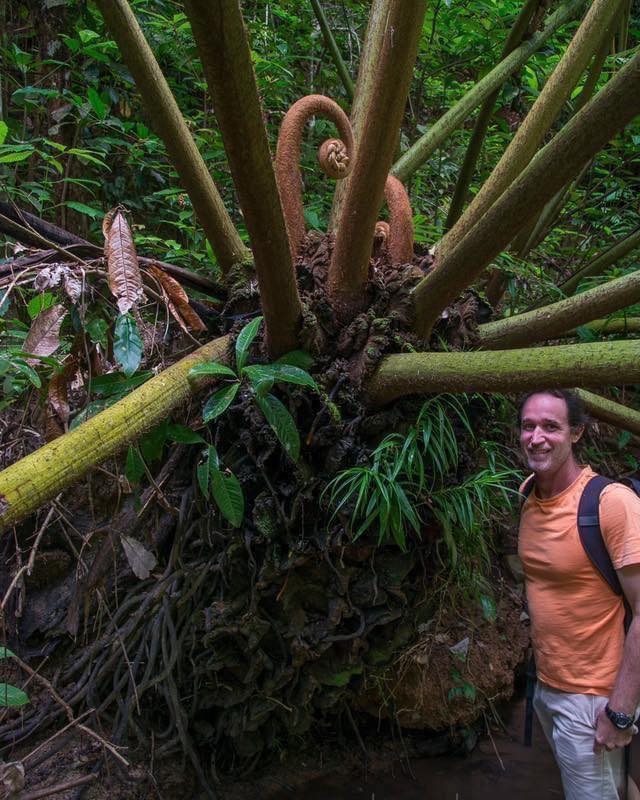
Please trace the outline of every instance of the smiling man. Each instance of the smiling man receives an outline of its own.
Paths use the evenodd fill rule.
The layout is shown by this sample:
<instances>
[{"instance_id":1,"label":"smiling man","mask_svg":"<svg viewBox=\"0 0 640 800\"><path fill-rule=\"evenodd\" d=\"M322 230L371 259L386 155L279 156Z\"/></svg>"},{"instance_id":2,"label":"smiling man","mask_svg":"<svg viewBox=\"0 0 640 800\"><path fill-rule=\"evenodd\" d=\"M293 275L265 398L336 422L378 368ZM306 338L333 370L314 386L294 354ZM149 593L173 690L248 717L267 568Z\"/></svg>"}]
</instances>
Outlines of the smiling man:
<instances>
[{"instance_id":1,"label":"smiling man","mask_svg":"<svg viewBox=\"0 0 640 800\"><path fill-rule=\"evenodd\" d=\"M527 395L521 403L519 417L521 449L532 475L522 487L527 498L522 508L518 549L524 568L534 653L538 678L533 704L560 768L566 800L640 800L640 793L631 780L625 787L623 749L637 730L633 719L640 699L640 497L621 483L608 483L599 493L599 529L633 617L625 639L623 596L616 594L587 555L578 529L578 507L585 488L596 476L590 467L577 463L574 450L588 422L579 395L568 390L544 390Z\"/></svg>"}]
</instances>

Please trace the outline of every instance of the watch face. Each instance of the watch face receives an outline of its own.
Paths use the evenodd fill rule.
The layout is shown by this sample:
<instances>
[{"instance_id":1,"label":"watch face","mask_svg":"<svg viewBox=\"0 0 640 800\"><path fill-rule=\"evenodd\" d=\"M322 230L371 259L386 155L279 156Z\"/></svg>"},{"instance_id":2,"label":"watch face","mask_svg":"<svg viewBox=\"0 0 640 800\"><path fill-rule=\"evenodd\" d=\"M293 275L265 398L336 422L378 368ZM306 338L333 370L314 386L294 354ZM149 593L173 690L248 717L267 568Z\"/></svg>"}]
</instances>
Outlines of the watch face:
<instances>
[{"instance_id":1,"label":"watch face","mask_svg":"<svg viewBox=\"0 0 640 800\"><path fill-rule=\"evenodd\" d=\"M622 712L617 712L610 709L608 705L604 708L608 718L615 727L621 730L628 730L633 724L633 718Z\"/></svg>"}]
</instances>

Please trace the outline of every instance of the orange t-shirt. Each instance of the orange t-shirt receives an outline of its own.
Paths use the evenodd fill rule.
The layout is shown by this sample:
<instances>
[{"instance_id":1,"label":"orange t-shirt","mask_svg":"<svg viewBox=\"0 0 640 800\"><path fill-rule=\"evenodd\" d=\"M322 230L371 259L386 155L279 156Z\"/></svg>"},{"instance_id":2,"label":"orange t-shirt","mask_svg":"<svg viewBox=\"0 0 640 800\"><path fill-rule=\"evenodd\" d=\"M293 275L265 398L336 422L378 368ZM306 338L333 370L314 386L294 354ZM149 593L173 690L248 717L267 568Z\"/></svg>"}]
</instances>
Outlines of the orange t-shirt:
<instances>
[{"instance_id":1,"label":"orange t-shirt","mask_svg":"<svg viewBox=\"0 0 640 800\"><path fill-rule=\"evenodd\" d=\"M556 496L542 501L533 490L522 507L519 540L519 553L524 569L532 636L538 676L553 688L573 693L608 695L613 687L621 660L624 641L624 610L622 597L616 596L590 561L581 543L577 526L578 503L587 482L595 473L586 466L573 484ZM600 526L604 540L615 569L640 563L640 498L630 489L620 484L606 486L600 496Z\"/></svg>"}]
</instances>

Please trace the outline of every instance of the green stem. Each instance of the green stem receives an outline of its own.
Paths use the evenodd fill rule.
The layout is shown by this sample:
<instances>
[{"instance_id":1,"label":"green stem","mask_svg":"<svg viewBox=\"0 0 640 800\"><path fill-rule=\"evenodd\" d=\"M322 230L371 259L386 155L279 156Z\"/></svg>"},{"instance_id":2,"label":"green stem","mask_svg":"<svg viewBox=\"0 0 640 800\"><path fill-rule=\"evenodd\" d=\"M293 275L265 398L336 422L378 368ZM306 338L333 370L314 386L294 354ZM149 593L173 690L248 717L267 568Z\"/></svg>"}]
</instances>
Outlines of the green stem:
<instances>
[{"instance_id":1,"label":"green stem","mask_svg":"<svg viewBox=\"0 0 640 800\"><path fill-rule=\"evenodd\" d=\"M526 221L534 214L594 156L614 135L625 127L640 111L640 55L636 55L599 92L539 153L456 247L414 289L415 307L415 329L424 337L428 336L443 311L513 239Z\"/></svg>"},{"instance_id":2,"label":"green stem","mask_svg":"<svg viewBox=\"0 0 640 800\"><path fill-rule=\"evenodd\" d=\"M206 166L189 131L167 82L127 1L123 0L96 0L97 5L135 81L153 128L165 144L167 151L193 206L195 212L221 268L225 271L233 264L251 257L235 228Z\"/></svg>"},{"instance_id":3,"label":"green stem","mask_svg":"<svg viewBox=\"0 0 640 800\"><path fill-rule=\"evenodd\" d=\"M565 102L601 43L602 31L607 28L618 12L622 0L594 0L568 47L494 169L456 224L444 237L438 247L439 257L444 257L482 217L492 205L530 162L543 139L557 118Z\"/></svg>"},{"instance_id":4,"label":"green stem","mask_svg":"<svg viewBox=\"0 0 640 800\"><path fill-rule=\"evenodd\" d=\"M579 389L578 393L582 399L589 414L593 417L604 422L626 430L640 437L640 411L633 409L604 397L585 390Z\"/></svg>"},{"instance_id":5,"label":"green stem","mask_svg":"<svg viewBox=\"0 0 640 800\"><path fill-rule=\"evenodd\" d=\"M564 332L633 304L640 300L640 270L630 274L610 281L605 284L571 297L531 311L479 326L478 331L480 335L479 343L483 348L490 349L516 348L523 345L556 338Z\"/></svg>"},{"instance_id":6,"label":"green stem","mask_svg":"<svg viewBox=\"0 0 640 800\"><path fill-rule=\"evenodd\" d=\"M353 80L343 59L321 4L318 0L311 0L311 4L317 19L326 44L332 55L333 61L346 93L349 100L353 100L355 89Z\"/></svg>"},{"instance_id":7,"label":"green stem","mask_svg":"<svg viewBox=\"0 0 640 800\"><path fill-rule=\"evenodd\" d=\"M500 86L483 102L477 117L467 148L464 161L458 177L444 229L448 231L459 218L462 212L479 155L481 151L495 104L500 94ZM540 5L540 0L527 0L511 29L500 56L500 61L504 60L513 50L521 44L533 15Z\"/></svg>"},{"instance_id":8,"label":"green stem","mask_svg":"<svg viewBox=\"0 0 640 800\"><path fill-rule=\"evenodd\" d=\"M189 379L188 372L195 364L212 360L226 363L229 338L225 336L209 343L177 362L109 408L98 414L68 433L58 438L8 467L0 473L0 533L15 524L82 478L87 472L120 452L129 444L161 422L209 382L205 379Z\"/></svg>"},{"instance_id":9,"label":"green stem","mask_svg":"<svg viewBox=\"0 0 640 800\"><path fill-rule=\"evenodd\" d=\"M543 387L604 386L614 383L632 383L640 381L640 340L585 344L576 344L505 351L455 352L433 352L390 355L385 359L366 387L369 397L375 405L386 404L402 396L444 392L517 392Z\"/></svg>"},{"instance_id":10,"label":"green stem","mask_svg":"<svg viewBox=\"0 0 640 800\"><path fill-rule=\"evenodd\" d=\"M249 44L238 0L186 0L185 5L205 72L234 182L251 242L265 320L268 351L273 358L297 347L302 312L280 198L275 178Z\"/></svg>"},{"instance_id":11,"label":"green stem","mask_svg":"<svg viewBox=\"0 0 640 800\"><path fill-rule=\"evenodd\" d=\"M603 274L606 270L640 246L640 227L626 237L614 244L596 257L563 283L559 287L565 295L569 296L574 294L583 279Z\"/></svg>"},{"instance_id":12,"label":"green stem","mask_svg":"<svg viewBox=\"0 0 640 800\"><path fill-rule=\"evenodd\" d=\"M497 89L552 37L555 32L565 24L574 19L583 9L588 0L571 0L550 16L543 30L536 33L491 70L423 135L409 149L393 166L392 173L404 183L413 175L466 119L475 109Z\"/></svg>"}]
</instances>

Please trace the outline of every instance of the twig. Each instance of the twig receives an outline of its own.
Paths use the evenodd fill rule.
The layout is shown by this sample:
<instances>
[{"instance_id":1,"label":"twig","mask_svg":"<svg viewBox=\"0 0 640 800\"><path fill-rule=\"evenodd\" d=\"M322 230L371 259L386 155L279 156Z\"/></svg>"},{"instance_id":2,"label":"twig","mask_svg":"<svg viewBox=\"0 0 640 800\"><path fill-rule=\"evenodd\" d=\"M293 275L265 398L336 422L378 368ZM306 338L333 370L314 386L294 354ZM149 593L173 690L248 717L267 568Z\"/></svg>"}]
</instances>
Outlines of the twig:
<instances>
[{"instance_id":1,"label":"twig","mask_svg":"<svg viewBox=\"0 0 640 800\"><path fill-rule=\"evenodd\" d=\"M97 779L98 775L91 775L81 777L53 786L46 787L29 792L21 795L20 800L38 800L38 798L47 798L59 793L75 787L91 783Z\"/></svg>"},{"instance_id":2,"label":"twig","mask_svg":"<svg viewBox=\"0 0 640 800\"><path fill-rule=\"evenodd\" d=\"M31 759L41 750L64 733L66 731L94 712L95 709L92 708L87 710L77 718L70 722L58 731L57 731L33 750L25 756L22 760L23 763Z\"/></svg>"},{"instance_id":3,"label":"twig","mask_svg":"<svg viewBox=\"0 0 640 800\"><path fill-rule=\"evenodd\" d=\"M503 772L506 771L504 764L497 749L496 745L491 733L489 724L485 714L483 714L485 718L485 722L487 730L487 732L493 747L495 753L501 768Z\"/></svg>"}]
</instances>

